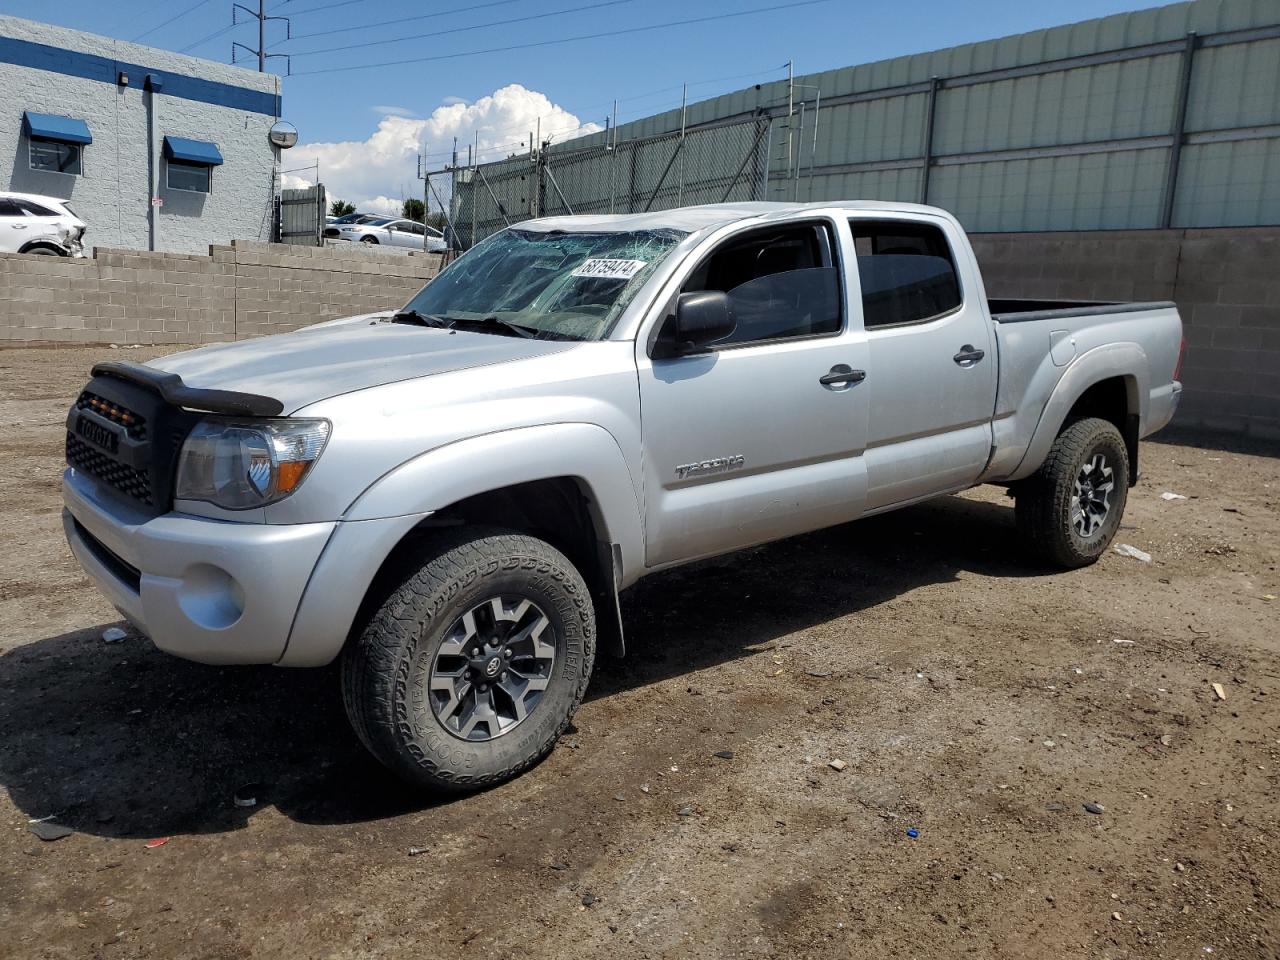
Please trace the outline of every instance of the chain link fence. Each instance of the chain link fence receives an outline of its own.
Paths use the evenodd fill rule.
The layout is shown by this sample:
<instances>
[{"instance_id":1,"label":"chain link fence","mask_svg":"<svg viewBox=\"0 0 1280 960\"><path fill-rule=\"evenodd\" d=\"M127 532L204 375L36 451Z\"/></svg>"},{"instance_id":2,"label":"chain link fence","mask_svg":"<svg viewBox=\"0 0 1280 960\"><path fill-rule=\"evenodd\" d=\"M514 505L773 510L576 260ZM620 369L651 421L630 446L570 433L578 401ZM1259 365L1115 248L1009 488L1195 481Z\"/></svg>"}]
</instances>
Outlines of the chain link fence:
<instances>
[{"instance_id":1,"label":"chain link fence","mask_svg":"<svg viewBox=\"0 0 1280 960\"><path fill-rule=\"evenodd\" d=\"M532 155L452 170L452 217L459 244L465 249L504 227L538 216L634 213L698 204L762 199L767 174L771 121L766 115L745 120L703 126L686 131L576 149L547 147Z\"/></svg>"}]
</instances>

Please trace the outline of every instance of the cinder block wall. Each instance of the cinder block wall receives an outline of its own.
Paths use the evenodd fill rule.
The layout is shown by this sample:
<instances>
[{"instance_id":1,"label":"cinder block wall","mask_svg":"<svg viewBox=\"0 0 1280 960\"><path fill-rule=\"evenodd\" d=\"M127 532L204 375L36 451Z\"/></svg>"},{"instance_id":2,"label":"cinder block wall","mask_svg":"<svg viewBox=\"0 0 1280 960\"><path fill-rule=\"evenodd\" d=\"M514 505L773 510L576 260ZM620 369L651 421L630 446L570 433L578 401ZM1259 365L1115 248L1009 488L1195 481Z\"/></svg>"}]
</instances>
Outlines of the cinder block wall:
<instances>
[{"instance_id":1,"label":"cinder block wall","mask_svg":"<svg viewBox=\"0 0 1280 960\"><path fill-rule=\"evenodd\" d=\"M332 247L314 248L236 240L229 246L211 246L209 255L143 252L100 248L85 260L0 253L0 340L26 342L49 341L136 344L201 344L284 332L318 321L400 307L439 271L439 255L418 254L402 255Z\"/></svg>"},{"instance_id":2,"label":"cinder block wall","mask_svg":"<svg viewBox=\"0 0 1280 960\"><path fill-rule=\"evenodd\" d=\"M972 237L989 297L1036 297L1099 300L1174 300L1183 318L1187 352L1182 374L1185 393L1175 424L1249 434L1280 441L1280 227L978 235Z\"/></svg>"}]
</instances>

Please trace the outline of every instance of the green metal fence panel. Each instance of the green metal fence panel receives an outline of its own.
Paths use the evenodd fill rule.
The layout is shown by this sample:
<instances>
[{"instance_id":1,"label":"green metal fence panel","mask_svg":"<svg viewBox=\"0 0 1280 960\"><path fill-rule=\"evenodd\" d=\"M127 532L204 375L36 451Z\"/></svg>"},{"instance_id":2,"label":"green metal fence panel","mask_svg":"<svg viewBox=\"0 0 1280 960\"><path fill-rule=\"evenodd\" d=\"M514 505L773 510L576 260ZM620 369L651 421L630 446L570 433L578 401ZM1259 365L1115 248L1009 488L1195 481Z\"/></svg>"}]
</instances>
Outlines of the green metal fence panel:
<instances>
[{"instance_id":1,"label":"green metal fence panel","mask_svg":"<svg viewBox=\"0 0 1280 960\"><path fill-rule=\"evenodd\" d=\"M543 150L541 154L454 174L459 236L479 238L534 212L621 212L727 199L812 200L878 199L928 202L949 208L975 231L1073 230L1280 223L1277 154L1280 150L1280 0L1194 0L937 51L763 83L659 114Z\"/></svg>"},{"instance_id":2,"label":"green metal fence panel","mask_svg":"<svg viewBox=\"0 0 1280 960\"><path fill-rule=\"evenodd\" d=\"M1174 208L1173 225L1178 227L1243 226L1280 223L1280 139L1190 144L1183 148L1178 194Z\"/></svg>"},{"instance_id":3,"label":"green metal fence panel","mask_svg":"<svg viewBox=\"0 0 1280 960\"><path fill-rule=\"evenodd\" d=\"M931 178L931 201L955 214L968 231L979 232L1010 232L1139 228L1154 227L1158 223L1167 158L1164 151L1153 149L937 167Z\"/></svg>"},{"instance_id":4,"label":"green metal fence panel","mask_svg":"<svg viewBox=\"0 0 1280 960\"><path fill-rule=\"evenodd\" d=\"M1197 51L1188 102L1186 130L1195 131L1280 123L1280 38L1206 49ZM1275 4L1280 16L1280 1Z\"/></svg>"}]
</instances>

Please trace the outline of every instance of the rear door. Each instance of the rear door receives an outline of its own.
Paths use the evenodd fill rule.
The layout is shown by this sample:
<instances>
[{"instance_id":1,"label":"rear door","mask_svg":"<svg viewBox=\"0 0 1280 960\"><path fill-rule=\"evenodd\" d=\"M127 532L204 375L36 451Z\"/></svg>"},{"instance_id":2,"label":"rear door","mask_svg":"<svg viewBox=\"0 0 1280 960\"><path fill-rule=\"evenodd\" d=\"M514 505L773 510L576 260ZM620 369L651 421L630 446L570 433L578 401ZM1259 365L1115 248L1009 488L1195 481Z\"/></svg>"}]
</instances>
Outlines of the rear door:
<instances>
[{"instance_id":1,"label":"rear door","mask_svg":"<svg viewBox=\"0 0 1280 960\"><path fill-rule=\"evenodd\" d=\"M861 512L865 483L861 461L867 402L855 377L839 377L866 368L865 342L856 324L850 324L840 248L848 241L841 222L813 219L746 230L729 236L689 266L679 291L721 290L728 293L738 329L703 354L663 359L653 358L645 335L637 343L645 460L646 563L654 567L707 556L853 519Z\"/></svg>"},{"instance_id":2,"label":"rear door","mask_svg":"<svg viewBox=\"0 0 1280 960\"><path fill-rule=\"evenodd\" d=\"M990 455L998 366L990 321L982 289L967 289L963 278L977 275L971 256L951 243L945 221L922 214L910 219L851 219L869 357L865 395L869 408L866 461L868 511L968 487L978 479Z\"/></svg>"}]
</instances>

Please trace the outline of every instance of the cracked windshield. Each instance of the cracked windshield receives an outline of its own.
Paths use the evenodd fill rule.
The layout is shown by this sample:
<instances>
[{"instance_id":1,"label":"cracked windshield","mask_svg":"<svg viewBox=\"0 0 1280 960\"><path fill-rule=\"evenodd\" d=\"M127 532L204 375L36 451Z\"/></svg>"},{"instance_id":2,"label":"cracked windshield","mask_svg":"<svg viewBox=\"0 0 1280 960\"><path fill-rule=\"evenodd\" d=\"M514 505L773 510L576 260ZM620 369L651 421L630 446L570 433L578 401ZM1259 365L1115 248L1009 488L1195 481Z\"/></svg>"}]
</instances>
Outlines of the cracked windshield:
<instances>
[{"instance_id":1,"label":"cracked windshield","mask_svg":"<svg viewBox=\"0 0 1280 960\"><path fill-rule=\"evenodd\" d=\"M404 312L451 325L465 325L497 322L543 338L597 340L604 337L638 290L686 233L676 230L666 229L617 233L575 233L507 230L489 239L446 269L407 305Z\"/></svg>"}]
</instances>

